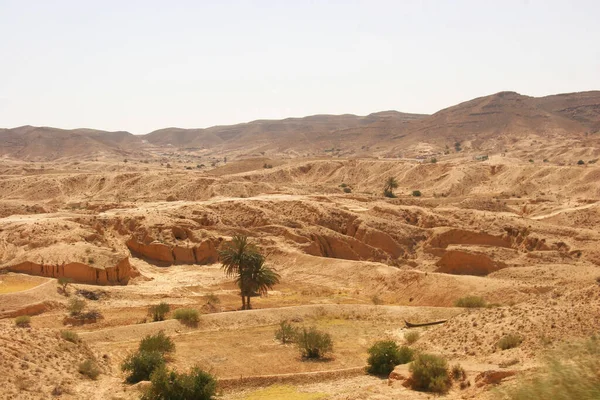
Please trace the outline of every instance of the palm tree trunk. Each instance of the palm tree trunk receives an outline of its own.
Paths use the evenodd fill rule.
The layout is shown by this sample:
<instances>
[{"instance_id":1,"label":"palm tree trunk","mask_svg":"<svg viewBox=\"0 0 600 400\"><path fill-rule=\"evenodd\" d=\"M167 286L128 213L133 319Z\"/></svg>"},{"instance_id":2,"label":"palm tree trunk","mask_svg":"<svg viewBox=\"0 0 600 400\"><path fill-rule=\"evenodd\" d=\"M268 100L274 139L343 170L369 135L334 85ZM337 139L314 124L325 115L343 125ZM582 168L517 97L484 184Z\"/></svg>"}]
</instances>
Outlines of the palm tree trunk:
<instances>
[{"instance_id":1,"label":"palm tree trunk","mask_svg":"<svg viewBox=\"0 0 600 400\"><path fill-rule=\"evenodd\" d=\"M244 294L242 292L241 296L242 302L242 310L245 310L246 309L245 298Z\"/></svg>"},{"instance_id":2,"label":"palm tree trunk","mask_svg":"<svg viewBox=\"0 0 600 400\"><path fill-rule=\"evenodd\" d=\"M250 296L247 296L247 309L249 310L251 309Z\"/></svg>"}]
</instances>

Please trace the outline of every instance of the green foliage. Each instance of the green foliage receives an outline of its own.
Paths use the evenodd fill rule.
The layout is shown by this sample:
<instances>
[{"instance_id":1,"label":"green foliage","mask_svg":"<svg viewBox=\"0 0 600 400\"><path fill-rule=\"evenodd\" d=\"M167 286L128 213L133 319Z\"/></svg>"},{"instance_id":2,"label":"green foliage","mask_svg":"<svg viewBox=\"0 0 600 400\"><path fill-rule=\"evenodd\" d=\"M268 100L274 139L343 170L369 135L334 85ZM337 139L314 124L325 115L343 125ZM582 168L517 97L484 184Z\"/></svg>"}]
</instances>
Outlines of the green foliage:
<instances>
[{"instance_id":1,"label":"green foliage","mask_svg":"<svg viewBox=\"0 0 600 400\"><path fill-rule=\"evenodd\" d=\"M181 308L174 311L173 316L177 320L185 325L192 327L196 327L199 322L199 314L198 310L190 308Z\"/></svg>"},{"instance_id":2,"label":"green foliage","mask_svg":"<svg viewBox=\"0 0 600 400\"><path fill-rule=\"evenodd\" d=\"M393 341L378 341L368 349L369 356L367 361L368 365L367 372L374 375L383 376L389 375L393 370L396 365L408 363L413 359L413 351L409 348L405 346L400 347Z\"/></svg>"},{"instance_id":3,"label":"green foliage","mask_svg":"<svg viewBox=\"0 0 600 400\"><path fill-rule=\"evenodd\" d=\"M333 342L331 336L327 333L319 331L314 327L307 329L305 328L298 333L297 340L299 350L303 358L308 359L320 359L333 350Z\"/></svg>"},{"instance_id":4,"label":"green foliage","mask_svg":"<svg viewBox=\"0 0 600 400\"><path fill-rule=\"evenodd\" d=\"M154 335L148 335L141 340L139 344L138 350L141 352L158 352L164 355L175 351L175 345L171 338L165 335L164 331L161 331Z\"/></svg>"},{"instance_id":5,"label":"green foliage","mask_svg":"<svg viewBox=\"0 0 600 400\"><path fill-rule=\"evenodd\" d=\"M345 183L344 183L340 184L340 186L341 188L345 188L349 186Z\"/></svg>"},{"instance_id":6,"label":"green foliage","mask_svg":"<svg viewBox=\"0 0 600 400\"><path fill-rule=\"evenodd\" d=\"M482 297L474 296L466 296L456 300L455 305L456 307L471 308L479 308L486 307L486 302Z\"/></svg>"},{"instance_id":7,"label":"green foliage","mask_svg":"<svg viewBox=\"0 0 600 400\"><path fill-rule=\"evenodd\" d=\"M438 159L434 157L430 159L430 162L433 163L437 163L438 160L436 160Z\"/></svg>"},{"instance_id":8,"label":"green foliage","mask_svg":"<svg viewBox=\"0 0 600 400\"><path fill-rule=\"evenodd\" d=\"M460 152L462 149L461 147L461 143L457 141L454 145L455 149L456 152Z\"/></svg>"},{"instance_id":9,"label":"green foliage","mask_svg":"<svg viewBox=\"0 0 600 400\"><path fill-rule=\"evenodd\" d=\"M517 347L522 343L523 339L520 335L512 333L506 335L499 340L497 344L497 345L501 350L505 350Z\"/></svg>"},{"instance_id":10,"label":"green foliage","mask_svg":"<svg viewBox=\"0 0 600 400\"><path fill-rule=\"evenodd\" d=\"M71 316L76 316L80 314L84 310L86 306L86 302L84 300L76 298L73 298L69 300L68 307L69 312Z\"/></svg>"},{"instance_id":11,"label":"green foliage","mask_svg":"<svg viewBox=\"0 0 600 400\"><path fill-rule=\"evenodd\" d=\"M451 370L452 378L456 381L463 381L467 378L466 372L464 369L460 364L456 364L452 366Z\"/></svg>"},{"instance_id":12,"label":"green foliage","mask_svg":"<svg viewBox=\"0 0 600 400\"><path fill-rule=\"evenodd\" d=\"M410 345L414 343L419 339L420 335L418 331L407 331L409 332L405 332L404 337L407 343Z\"/></svg>"},{"instance_id":13,"label":"green foliage","mask_svg":"<svg viewBox=\"0 0 600 400\"><path fill-rule=\"evenodd\" d=\"M71 278L61 277L57 280L58 285L61 287L61 292L62 290L63 294L68 295L68 285L72 283L73 281Z\"/></svg>"},{"instance_id":14,"label":"green foliage","mask_svg":"<svg viewBox=\"0 0 600 400\"><path fill-rule=\"evenodd\" d=\"M393 192L394 190L398 188L398 183L395 177L388 177L386 180L384 187L384 196L387 197L394 198L395 196Z\"/></svg>"},{"instance_id":15,"label":"green foliage","mask_svg":"<svg viewBox=\"0 0 600 400\"><path fill-rule=\"evenodd\" d=\"M582 160L580 160L576 163L579 165L583 165L586 163Z\"/></svg>"},{"instance_id":16,"label":"green foliage","mask_svg":"<svg viewBox=\"0 0 600 400\"><path fill-rule=\"evenodd\" d=\"M185 400L189 399L200 400L210 400L214 398L216 391L217 382L213 376L197 367L193 367L188 373L180 373L161 367L153 372L151 376L151 385L148 391L142 396L141 400Z\"/></svg>"},{"instance_id":17,"label":"green foliage","mask_svg":"<svg viewBox=\"0 0 600 400\"><path fill-rule=\"evenodd\" d=\"M162 321L165 320L166 316L170 311L170 307L167 303L163 302L162 302L157 305L154 305L149 308L149 313L152 317L154 322L158 321Z\"/></svg>"},{"instance_id":18,"label":"green foliage","mask_svg":"<svg viewBox=\"0 0 600 400\"><path fill-rule=\"evenodd\" d=\"M411 375L412 388L415 390L438 393L444 393L448 391L451 385L451 381L447 361L443 358L439 356L431 354L422 353L417 355L415 361L411 364L409 368Z\"/></svg>"},{"instance_id":19,"label":"green foliage","mask_svg":"<svg viewBox=\"0 0 600 400\"><path fill-rule=\"evenodd\" d=\"M280 322L279 327L275 333L275 338L283 344L292 343L296 341L298 334L298 329L285 320Z\"/></svg>"},{"instance_id":20,"label":"green foliage","mask_svg":"<svg viewBox=\"0 0 600 400\"><path fill-rule=\"evenodd\" d=\"M419 190L415 190L412 192L412 196L416 197L420 197L422 194Z\"/></svg>"},{"instance_id":21,"label":"green foliage","mask_svg":"<svg viewBox=\"0 0 600 400\"><path fill-rule=\"evenodd\" d=\"M600 399L600 355L600 342L593 338L581 343L573 343L552 352L545 357L543 368L532 376L525 376L517 380L516 385L497 393L497 399L502 400L557 399L562 400L585 400Z\"/></svg>"},{"instance_id":22,"label":"green foliage","mask_svg":"<svg viewBox=\"0 0 600 400\"><path fill-rule=\"evenodd\" d=\"M78 372L83 375L93 380L96 380L100 373L100 370L95 362L92 359L88 359L78 365Z\"/></svg>"},{"instance_id":23,"label":"green foliage","mask_svg":"<svg viewBox=\"0 0 600 400\"><path fill-rule=\"evenodd\" d=\"M163 354L155 351L153 352L137 351L137 352L130 354L121 365L121 371L129 373L125 380L129 383L136 383L145 380L149 380L151 375L156 369L164 367L165 361Z\"/></svg>"},{"instance_id":24,"label":"green foliage","mask_svg":"<svg viewBox=\"0 0 600 400\"><path fill-rule=\"evenodd\" d=\"M261 256L241 270L236 280L236 283L240 288L242 295L246 297L246 309L251 309L250 297L257 295L262 295L267 294L268 290L273 288L274 285L280 283L280 275L274 270L266 266L264 257Z\"/></svg>"},{"instance_id":25,"label":"green foliage","mask_svg":"<svg viewBox=\"0 0 600 400\"><path fill-rule=\"evenodd\" d=\"M263 166L264 169L270 169L274 167L270 164L265 163Z\"/></svg>"},{"instance_id":26,"label":"green foliage","mask_svg":"<svg viewBox=\"0 0 600 400\"><path fill-rule=\"evenodd\" d=\"M30 325L31 320L30 316L25 316L19 316L15 318L15 325L22 328L29 327Z\"/></svg>"},{"instance_id":27,"label":"green foliage","mask_svg":"<svg viewBox=\"0 0 600 400\"><path fill-rule=\"evenodd\" d=\"M343 192L346 193L351 193L352 191L353 190L349 187L345 187L344 189L343 187Z\"/></svg>"},{"instance_id":28,"label":"green foliage","mask_svg":"<svg viewBox=\"0 0 600 400\"><path fill-rule=\"evenodd\" d=\"M63 339L73 343L79 343L81 340L77 333L69 330L62 330L61 332L60 330L61 338Z\"/></svg>"},{"instance_id":29,"label":"green foliage","mask_svg":"<svg viewBox=\"0 0 600 400\"><path fill-rule=\"evenodd\" d=\"M534 160L533 159L529 159L530 164L531 163L534 163Z\"/></svg>"}]
</instances>

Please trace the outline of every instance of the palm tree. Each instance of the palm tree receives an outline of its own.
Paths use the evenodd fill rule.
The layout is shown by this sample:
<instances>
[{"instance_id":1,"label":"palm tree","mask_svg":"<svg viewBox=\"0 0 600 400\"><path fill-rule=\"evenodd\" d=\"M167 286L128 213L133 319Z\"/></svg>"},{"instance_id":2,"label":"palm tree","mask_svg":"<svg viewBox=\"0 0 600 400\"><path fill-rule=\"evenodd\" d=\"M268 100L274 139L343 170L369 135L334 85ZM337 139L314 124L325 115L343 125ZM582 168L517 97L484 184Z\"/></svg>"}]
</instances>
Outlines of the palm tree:
<instances>
[{"instance_id":1,"label":"palm tree","mask_svg":"<svg viewBox=\"0 0 600 400\"><path fill-rule=\"evenodd\" d=\"M387 197L395 197L393 191L394 189L398 188L398 184L397 180L393 177L388 177L385 183L384 190L384 195Z\"/></svg>"},{"instance_id":2,"label":"palm tree","mask_svg":"<svg viewBox=\"0 0 600 400\"><path fill-rule=\"evenodd\" d=\"M226 242L219 251L219 257L223 268L227 276L237 276L238 278L241 291L242 303L242 309L246 309L246 304L244 296L248 291L246 285L248 279L241 279L246 270L250 268L264 258L256 247L248 242L247 236L243 235L234 235L231 242Z\"/></svg>"},{"instance_id":3,"label":"palm tree","mask_svg":"<svg viewBox=\"0 0 600 400\"><path fill-rule=\"evenodd\" d=\"M251 309L251 305L250 300L251 296L266 294L268 290L273 288L274 285L280 283L280 275L274 270L265 265L265 257L261 256L248 268L244 269L242 273L237 277L236 282L241 289L242 296L246 296L246 309Z\"/></svg>"}]
</instances>

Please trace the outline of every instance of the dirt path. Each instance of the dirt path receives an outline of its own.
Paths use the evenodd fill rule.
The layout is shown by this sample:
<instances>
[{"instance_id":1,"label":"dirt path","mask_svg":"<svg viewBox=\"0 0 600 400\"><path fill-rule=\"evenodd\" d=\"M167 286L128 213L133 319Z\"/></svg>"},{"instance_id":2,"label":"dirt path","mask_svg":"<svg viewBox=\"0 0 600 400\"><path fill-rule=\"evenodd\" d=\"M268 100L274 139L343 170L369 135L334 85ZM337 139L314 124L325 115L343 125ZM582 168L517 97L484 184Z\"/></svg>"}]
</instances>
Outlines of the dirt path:
<instances>
[{"instance_id":1,"label":"dirt path","mask_svg":"<svg viewBox=\"0 0 600 400\"><path fill-rule=\"evenodd\" d=\"M552 217L558 215L562 213L587 209L600 205L600 202L596 202L594 203L588 204L581 206L564 208L564 209L557 210L547 214L530 217L530 219L536 220L540 220Z\"/></svg>"}]
</instances>

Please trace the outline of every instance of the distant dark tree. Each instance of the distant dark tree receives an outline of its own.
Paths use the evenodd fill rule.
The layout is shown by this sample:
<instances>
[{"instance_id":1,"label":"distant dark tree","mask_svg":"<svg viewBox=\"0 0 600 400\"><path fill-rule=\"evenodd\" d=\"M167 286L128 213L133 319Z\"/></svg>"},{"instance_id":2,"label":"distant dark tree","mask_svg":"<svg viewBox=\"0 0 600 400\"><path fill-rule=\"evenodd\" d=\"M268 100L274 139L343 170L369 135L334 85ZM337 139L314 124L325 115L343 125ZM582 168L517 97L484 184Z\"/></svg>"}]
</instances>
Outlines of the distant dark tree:
<instances>
[{"instance_id":1,"label":"distant dark tree","mask_svg":"<svg viewBox=\"0 0 600 400\"><path fill-rule=\"evenodd\" d=\"M395 177L388 177L385 183L384 188L384 196L392 198L396 197L394 193L394 189L398 188L398 183Z\"/></svg>"}]
</instances>

